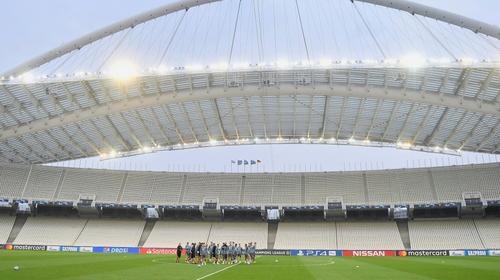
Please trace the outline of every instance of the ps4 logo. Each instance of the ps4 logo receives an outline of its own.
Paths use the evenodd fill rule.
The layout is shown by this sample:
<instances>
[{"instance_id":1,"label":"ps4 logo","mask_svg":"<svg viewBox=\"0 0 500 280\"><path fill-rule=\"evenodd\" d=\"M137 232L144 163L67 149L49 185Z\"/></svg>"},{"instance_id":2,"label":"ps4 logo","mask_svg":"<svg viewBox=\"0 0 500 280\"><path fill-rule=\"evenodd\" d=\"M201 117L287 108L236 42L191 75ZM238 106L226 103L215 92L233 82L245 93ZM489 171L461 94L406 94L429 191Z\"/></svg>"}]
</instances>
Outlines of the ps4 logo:
<instances>
[{"instance_id":1,"label":"ps4 logo","mask_svg":"<svg viewBox=\"0 0 500 280\"><path fill-rule=\"evenodd\" d=\"M336 251L320 250L292 250L292 255L301 256L337 256Z\"/></svg>"}]
</instances>

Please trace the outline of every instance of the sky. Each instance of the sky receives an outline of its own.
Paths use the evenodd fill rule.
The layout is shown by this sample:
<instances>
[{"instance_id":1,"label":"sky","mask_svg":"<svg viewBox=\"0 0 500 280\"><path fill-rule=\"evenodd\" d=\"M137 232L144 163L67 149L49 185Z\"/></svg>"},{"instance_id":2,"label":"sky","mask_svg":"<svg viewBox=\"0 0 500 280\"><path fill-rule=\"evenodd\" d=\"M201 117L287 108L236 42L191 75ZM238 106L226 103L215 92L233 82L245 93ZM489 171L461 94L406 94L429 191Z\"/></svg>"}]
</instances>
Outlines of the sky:
<instances>
[{"instance_id":1,"label":"sky","mask_svg":"<svg viewBox=\"0 0 500 280\"><path fill-rule=\"evenodd\" d=\"M258 146L217 147L151 154L131 158L103 161L96 159L87 159L74 162L58 163L64 166L151 170L233 172L239 171L258 172L280 172L378 169L417 167L482 162L499 161L500 157L481 154L465 154L461 157L440 155L418 152L403 151L390 148L374 148L326 145L256 145ZM82 35L124 18L172 1L168 0L43 0L17 0L15 1L2 1L0 23L3 28L0 46L0 73L5 71L24 61ZM418 2L500 26L500 18L497 13L500 9L500 0L415 0ZM232 159L258 159L263 162L256 166L242 168L231 164Z\"/></svg>"}]
</instances>

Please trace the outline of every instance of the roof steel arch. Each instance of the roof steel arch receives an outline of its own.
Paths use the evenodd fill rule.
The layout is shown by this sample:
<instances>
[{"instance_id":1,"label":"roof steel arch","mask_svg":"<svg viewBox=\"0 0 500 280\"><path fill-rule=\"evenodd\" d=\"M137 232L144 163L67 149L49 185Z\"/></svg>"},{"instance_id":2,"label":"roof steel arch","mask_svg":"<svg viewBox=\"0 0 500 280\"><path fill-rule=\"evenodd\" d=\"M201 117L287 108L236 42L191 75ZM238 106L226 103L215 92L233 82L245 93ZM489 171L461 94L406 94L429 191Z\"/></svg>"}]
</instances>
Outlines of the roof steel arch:
<instances>
[{"instance_id":1,"label":"roof steel arch","mask_svg":"<svg viewBox=\"0 0 500 280\"><path fill-rule=\"evenodd\" d=\"M500 106L493 102L478 102L478 100L461 96L455 96L447 94L436 94L402 88L380 88L352 85L345 87L332 86L327 83L322 84L317 83L313 86L303 86L299 87L295 85L282 83L277 87L263 87L256 84L249 84L244 87L226 87L198 88L193 84L184 90L177 90L173 93L165 92L159 92L155 95L133 97L111 103L107 103L61 114L54 118L36 120L32 122L0 131L0 142L13 137L18 137L28 133L32 133L101 116L111 115L125 111L165 104L169 104L229 97L274 96L304 95L309 96L328 96L370 98L381 100L390 100L400 102L410 102L435 106L439 106L486 115L500 116Z\"/></svg>"},{"instance_id":2,"label":"roof steel arch","mask_svg":"<svg viewBox=\"0 0 500 280\"><path fill-rule=\"evenodd\" d=\"M213 73L187 73L159 76L140 76L127 88L111 79L97 78L82 81L77 79L41 84L8 84L0 87L0 93L16 92L25 96L29 90L44 98L31 102L17 103L4 108L4 118L19 118L24 114L38 110L47 111L48 117L40 114L26 122L4 127L0 132L0 161L7 159L16 162L47 162L105 154L111 151L137 153L144 147L152 147L158 144L165 149L194 148L208 146L253 144L253 140L240 142L242 139L267 138L280 144L311 137L310 143L324 143L318 139L337 139L332 144L357 144L349 142L349 138L392 146L398 143L414 143L414 147L421 147L484 152L498 154L500 150L500 110L496 82L487 82L488 78L497 81L499 76L495 69L422 69L413 73L416 80L427 78L427 83L422 81L414 85L394 80L393 74L406 69L358 68L353 72L349 69L322 69L227 72ZM43 88L71 89L74 93L63 102L85 102L75 109L58 112L58 101L43 96ZM459 73L469 72L468 81L462 82ZM109 99L108 92L122 93L115 99ZM445 81L448 72L457 77Z\"/></svg>"},{"instance_id":3,"label":"roof steel arch","mask_svg":"<svg viewBox=\"0 0 500 280\"><path fill-rule=\"evenodd\" d=\"M19 75L42 65L71 52L113 34L159 17L164 16L182 10L210 3L222 1L223 0L181 0L170 4L164 5L120 21L85 35L61 46L45 53L15 67L2 74L6 77ZM468 29L476 33L480 33L500 40L500 27L486 23L453 13L405 0L394 1L388 0L350 0L355 1L368 3L389 8L405 11L412 14L416 14Z\"/></svg>"}]
</instances>

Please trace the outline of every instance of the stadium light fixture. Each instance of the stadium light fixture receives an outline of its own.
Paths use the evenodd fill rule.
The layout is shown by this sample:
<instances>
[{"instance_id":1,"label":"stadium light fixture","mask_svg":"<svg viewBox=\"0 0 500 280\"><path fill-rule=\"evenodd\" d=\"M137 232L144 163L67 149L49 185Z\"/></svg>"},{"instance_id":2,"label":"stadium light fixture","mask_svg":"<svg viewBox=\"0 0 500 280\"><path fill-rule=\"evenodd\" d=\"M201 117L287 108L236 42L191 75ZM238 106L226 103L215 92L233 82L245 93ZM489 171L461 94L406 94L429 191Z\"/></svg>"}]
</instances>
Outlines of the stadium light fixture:
<instances>
[{"instance_id":1,"label":"stadium light fixture","mask_svg":"<svg viewBox=\"0 0 500 280\"><path fill-rule=\"evenodd\" d=\"M168 68L164 65L162 64L156 68L157 73L162 74L166 74L168 72Z\"/></svg>"},{"instance_id":2,"label":"stadium light fixture","mask_svg":"<svg viewBox=\"0 0 500 280\"><path fill-rule=\"evenodd\" d=\"M398 148L406 149L410 149L413 145L409 142L397 142L396 145Z\"/></svg>"},{"instance_id":3,"label":"stadium light fixture","mask_svg":"<svg viewBox=\"0 0 500 280\"><path fill-rule=\"evenodd\" d=\"M138 72L136 65L130 61L126 59L119 59L111 63L111 65L108 70L109 74L113 79L118 81L121 82L128 82L138 75L139 70Z\"/></svg>"},{"instance_id":4,"label":"stadium light fixture","mask_svg":"<svg viewBox=\"0 0 500 280\"><path fill-rule=\"evenodd\" d=\"M290 67L290 63L286 60L279 60L275 63L278 69L279 68L286 68Z\"/></svg>"},{"instance_id":5,"label":"stadium light fixture","mask_svg":"<svg viewBox=\"0 0 500 280\"><path fill-rule=\"evenodd\" d=\"M35 79L35 78L32 73L28 72L26 73L25 73L19 76L19 78L20 78L22 82L26 83L30 83L34 81Z\"/></svg>"},{"instance_id":6,"label":"stadium light fixture","mask_svg":"<svg viewBox=\"0 0 500 280\"><path fill-rule=\"evenodd\" d=\"M328 59L322 59L319 61L319 65L323 67L327 67L331 65L332 65L332 61Z\"/></svg>"},{"instance_id":7,"label":"stadium light fixture","mask_svg":"<svg viewBox=\"0 0 500 280\"><path fill-rule=\"evenodd\" d=\"M465 66L468 66L478 63L478 60L473 58L468 57L464 57L464 58L459 59L459 63Z\"/></svg>"},{"instance_id":8,"label":"stadium light fixture","mask_svg":"<svg viewBox=\"0 0 500 280\"><path fill-rule=\"evenodd\" d=\"M412 68L418 68L424 66L427 62L427 60L420 54L416 53L412 53L402 57L399 61L402 66Z\"/></svg>"},{"instance_id":9,"label":"stadium light fixture","mask_svg":"<svg viewBox=\"0 0 500 280\"><path fill-rule=\"evenodd\" d=\"M213 70L216 71L224 71L228 70L228 64L224 62L220 62L220 63L213 64L208 66L208 68Z\"/></svg>"}]
</instances>

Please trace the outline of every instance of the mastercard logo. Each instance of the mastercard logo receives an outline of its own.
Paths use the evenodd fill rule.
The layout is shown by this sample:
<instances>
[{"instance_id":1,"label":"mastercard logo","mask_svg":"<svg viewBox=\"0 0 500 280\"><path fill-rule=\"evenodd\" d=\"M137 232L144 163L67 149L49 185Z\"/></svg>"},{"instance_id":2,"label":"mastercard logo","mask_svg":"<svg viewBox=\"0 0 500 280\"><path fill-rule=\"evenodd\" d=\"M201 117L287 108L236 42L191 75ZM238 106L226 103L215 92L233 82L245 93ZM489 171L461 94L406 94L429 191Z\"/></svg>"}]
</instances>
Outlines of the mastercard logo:
<instances>
[{"instance_id":1,"label":"mastercard logo","mask_svg":"<svg viewBox=\"0 0 500 280\"><path fill-rule=\"evenodd\" d=\"M405 251L398 251L398 256L403 256L401 257L407 256L407 252Z\"/></svg>"},{"instance_id":2,"label":"mastercard logo","mask_svg":"<svg viewBox=\"0 0 500 280\"><path fill-rule=\"evenodd\" d=\"M6 244L5 246L5 250L13 250L13 245L11 244Z\"/></svg>"}]
</instances>

